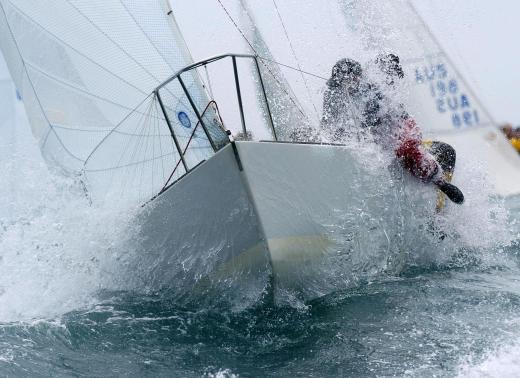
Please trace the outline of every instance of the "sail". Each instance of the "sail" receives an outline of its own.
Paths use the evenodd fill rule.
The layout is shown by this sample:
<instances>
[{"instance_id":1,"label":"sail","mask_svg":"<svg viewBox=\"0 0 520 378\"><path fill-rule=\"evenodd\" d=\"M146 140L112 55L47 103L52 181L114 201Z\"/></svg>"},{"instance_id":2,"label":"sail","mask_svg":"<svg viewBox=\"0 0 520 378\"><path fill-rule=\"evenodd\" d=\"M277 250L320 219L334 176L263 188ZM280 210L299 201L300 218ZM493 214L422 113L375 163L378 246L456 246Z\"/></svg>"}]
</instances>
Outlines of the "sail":
<instances>
[{"instance_id":1,"label":"sail","mask_svg":"<svg viewBox=\"0 0 520 378\"><path fill-rule=\"evenodd\" d=\"M244 30L249 31L250 41L258 54L268 63L277 65L276 71L282 75L286 91L295 97L292 102L299 106L288 104L288 109L295 108L304 115L304 123L316 127L321 119L324 86L332 67L339 59L352 55L354 51L359 51L354 40L350 41L346 36L347 27L339 3L332 1L324 3L318 0L307 0L303 1L293 0L261 2L249 0L241 0L254 23L254 28L246 22L240 23ZM269 56L263 56L265 49L261 46L268 46ZM261 44L253 41L262 40ZM249 18L244 17L245 22Z\"/></svg>"},{"instance_id":2,"label":"sail","mask_svg":"<svg viewBox=\"0 0 520 378\"><path fill-rule=\"evenodd\" d=\"M350 58L360 61L367 79L378 84L380 89L385 92L388 98L403 104L422 129L426 138L434 138L452 144L462 156L469 156L482 162L484 169L490 173L498 194L506 195L520 193L520 159L497 129L493 119L466 81L464 76L452 62L413 6L409 0L382 1L372 0L340 0L324 2L320 0L272 0L265 2L241 0L246 3L265 45L269 46L270 58L277 62L287 84L304 110L307 120L317 120L322 109L322 98L326 80L334 63L341 58ZM386 85L384 76L374 62L378 54L394 53L399 56L405 73L405 78L392 88Z\"/></svg>"},{"instance_id":3,"label":"sail","mask_svg":"<svg viewBox=\"0 0 520 378\"><path fill-rule=\"evenodd\" d=\"M410 0L398 0L385 2L352 0L340 0L343 13L352 32L359 37L365 51L370 51L373 55L380 52L397 54L401 60L405 74L405 79L397 93L393 92L417 121L424 133L425 138L441 140L452 145L457 151L458 156L477 162L480 170L487 173L495 188L495 193L501 195L512 195L520 193L520 159L496 125L492 117L468 83L459 69L464 67L456 67L422 19Z\"/></svg>"},{"instance_id":4,"label":"sail","mask_svg":"<svg viewBox=\"0 0 520 378\"><path fill-rule=\"evenodd\" d=\"M280 67L293 92L298 94L298 101L303 104L306 113L311 120L319 119L322 103L324 80L329 77L331 68L336 61L346 57L355 59L361 62L369 76L373 74L373 61L378 54L392 52L399 56L406 72L406 84L403 88L401 99L425 130L450 130L460 128L484 126L493 123L491 118L425 25L408 1L400 0L383 2L379 1L343 0L324 2L317 0L304 0L269 1L269 7L263 2L242 0L247 3L258 27L275 60L292 68ZM372 77L376 82L378 77Z\"/></svg>"},{"instance_id":5,"label":"sail","mask_svg":"<svg viewBox=\"0 0 520 378\"><path fill-rule=\"evenodd\" d=\"M192 62L189 52L177 27L166 0L81 0L27 1L0 0L0 47L4 53L11 73L23 99L34 134L47 161L71 174L83 171L92 195L104 194L111 186L126 194L131 192L141 201L157 194L168 180L179 176L214 152L206 134L191 133L197 122L196 114L183 89L173 84L154 94L156 88L179 70ZM200 114L208 102L204 89L196 73L185 73L184 79ZM174 144L167 120L178 135L180 148L187 149L189 139L190 145L185 164L180 164L179 148ZM158 101L158 93L163 97L163 110Z\"/></svg>"},{"instance_id":6,"label":"sail","mask_svg":"<svg viewBox=\"0 0 520 378\"><path fill-rule=\"evenodd\" d=\"M276 63L268 45L256 25L254 13L250 8L248 3L244 0L240 0L240 22L244 27L252 52L261 57L259 64L260 71L264 79L265 89L269 95L268 100L273 119L273 123L279 140L292 140L297 139L302 130L308 127L311 122L308 118L308 115L303 108L282 71L282 67ZM258 85L257 91L262 90Z\"/></svg>"},{"instance_id":7,"label":"sail","mask_svg":"<svg viewBox=\"0 0 520 378\"><path fill-rule=\"evenodd\" d=\"M399 0L389 2L365 1L341 1L342 9L350 29L361 41L365 51L369 51L373 54L384 53L393 53L399 56L405 72L405 86L403 92L406 96L402 99L424 130L434 132L441 132L493 125L492 118L461 74L453 64L409 0Z\"/></svg>"},{"instance_id":8,"label":"sail","mask_svg":"<svg viewBox=\"0 0 520 378\"><path fill-rule=\"evenodd\" d=\"M15 114L15 90L4 60L2 55L0 53L0 129L4 130L10 126L10 124L14 122Z\"/></svg>"}]
</instances>

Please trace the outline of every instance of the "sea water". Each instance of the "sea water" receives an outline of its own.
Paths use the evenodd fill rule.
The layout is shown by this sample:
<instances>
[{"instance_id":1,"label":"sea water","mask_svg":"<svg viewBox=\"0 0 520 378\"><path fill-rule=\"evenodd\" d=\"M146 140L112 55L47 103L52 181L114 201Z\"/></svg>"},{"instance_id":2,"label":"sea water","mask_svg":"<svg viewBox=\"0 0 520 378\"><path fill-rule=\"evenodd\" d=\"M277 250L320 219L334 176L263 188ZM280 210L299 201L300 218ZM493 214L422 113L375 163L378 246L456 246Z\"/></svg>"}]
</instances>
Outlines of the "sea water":
<instances>
[{"instance_id":1,"label":"sea water","mask_svg":"<svg viewBox=\"0 0 520 378\"><path fill-rule=\"evenodd\" d=\"M307 303L274 305L267 298L239 311L222 308L196 308L183 306L167 294L143 290L144 283L126 271L127 262L140 254L132 243L134 211L90 205L76 181L48 171L28 128L3 128L0 149L0 376L18 377L79 376L97 377L118 376L200 376L223 377L246 376L466 376L520 376L520 240L517 223L520 212L520 198L490 199L485 174L480 173L479 168L461 160L461 170L467 202L463 207L449 206L440 221L456 237L433 243L424 229L425 239L416 238L404 244L406 258L399 272L381 272L348 287Z\"/></svg>"}]
</instances>

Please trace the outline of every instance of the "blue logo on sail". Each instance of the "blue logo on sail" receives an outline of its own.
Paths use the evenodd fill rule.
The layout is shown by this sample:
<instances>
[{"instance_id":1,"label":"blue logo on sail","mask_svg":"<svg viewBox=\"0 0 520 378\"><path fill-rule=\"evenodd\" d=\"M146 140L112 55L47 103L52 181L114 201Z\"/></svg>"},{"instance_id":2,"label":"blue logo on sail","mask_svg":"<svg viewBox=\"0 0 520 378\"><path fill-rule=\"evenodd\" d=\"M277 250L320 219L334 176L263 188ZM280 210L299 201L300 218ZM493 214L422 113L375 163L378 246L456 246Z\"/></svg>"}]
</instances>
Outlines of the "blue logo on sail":
<instances>
[{"instance_id":1,"label":"blue logo on sail","mask_svg":"<svg viewBox=\"0 0 520 378\"><path fill-rule=\"evenodd\" d=\"M191 128L191 122L188 116L185 112L181 111L182 112L178 112L177 116L179 121L183 127L184 126L186 128Z\"/></svg>"}]
</instances>

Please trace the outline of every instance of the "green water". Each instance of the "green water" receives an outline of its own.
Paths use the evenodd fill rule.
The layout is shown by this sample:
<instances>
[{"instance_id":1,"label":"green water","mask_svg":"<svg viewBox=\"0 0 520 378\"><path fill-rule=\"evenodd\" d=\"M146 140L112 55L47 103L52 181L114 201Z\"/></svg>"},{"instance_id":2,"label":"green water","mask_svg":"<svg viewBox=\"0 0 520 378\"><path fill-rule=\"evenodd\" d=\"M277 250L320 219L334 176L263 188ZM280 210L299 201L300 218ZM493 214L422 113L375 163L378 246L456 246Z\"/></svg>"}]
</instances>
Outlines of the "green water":
<instances>
[{"instance_id":1,"label":"green water","mask_svg":"<svg viewBox=\"0 0 520 378\"><path fill-rule=\"evenodd\" d=\"M463 372L465 361L472 359L474 364L485 358L488 351L519 339L520 287L516 255L520 250L516 246L507 252L510 265L481 268L477 265L456 268L405 272L402 276L364 284L351 290L335 293L310 303L304 308L276 307L263 302L249 310L237 313L207 309L203 311L180 308L165 295L138 296L128 292L99 292L98 303L86 309L72 311L53 319L0 324L0 376L151 376L353 376L360 377L391 376L452 376ZM508 367L510 372L520 372L520 365Z\"/></svg>"}]
</instances>

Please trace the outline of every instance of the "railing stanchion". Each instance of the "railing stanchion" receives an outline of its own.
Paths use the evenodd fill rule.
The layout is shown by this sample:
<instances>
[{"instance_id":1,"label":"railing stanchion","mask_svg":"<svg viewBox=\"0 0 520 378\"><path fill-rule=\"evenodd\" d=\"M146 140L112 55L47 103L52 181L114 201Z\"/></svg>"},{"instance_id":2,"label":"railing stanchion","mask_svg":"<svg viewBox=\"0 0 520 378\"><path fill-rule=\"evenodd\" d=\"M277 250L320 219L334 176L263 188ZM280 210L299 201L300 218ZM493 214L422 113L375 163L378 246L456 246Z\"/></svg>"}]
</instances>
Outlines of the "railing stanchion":
<instances>
[{"instance_id":1,"label":"railing stanchion","mask_svg":"<svg viewBox=\"0 0 520 378\"><path fill-rule=\"evenodd\" d=\"M179 154L181 160L185 169L186 174L189 170L187 163L184 158L184 155L177 139L169 118L168 116L160 95L158 90L156 90L155 93L162 111L165 118L165 120L169 129L175 145Z\"/></svg>"},{"instance_id":2,"label":"railing stanchion","mask_svg":"<svg viewBox=\"0 0 520 378\"><path fill-rule=\"evenodd\" d=\"M265 104L267 109L268 119L269 124L271 128L273 135L275 141L279 141L278 140L272 117L271 111L268 100L263 80L258 61L258 57L254 56L255 65L256 65L257 72L262 90L263 95Z\"/></svg>"},{"instance_id":3,"label":"railing stanchion","mask_svg":"<svg viewBox=\"0 0 520 378\"><path fill-rule=\"evenodd\" d=\"M216 153L217 149L212 137L206 127L198 110L183 81L180 75L177 78L179 81L184 92L187 97L189 102L193 109L207 137L210 144L214 151Z\"/></svg>"},{"instance_id":4,"label":"railing stanchion","mask_svg":"<svg viewBox=\"0 0 520 378\"><path fill-rule=\"evenodd\" d=\"M245 138L246 136L247 138L247 131L245 123L245 118L243 108L240 85L238 75L238 71L237 67L236 58L235 56L232 56L233 69L234 73L236 89L239 108L239 111L241 119L242 129Z\"/></svg>"}]
</instances>

